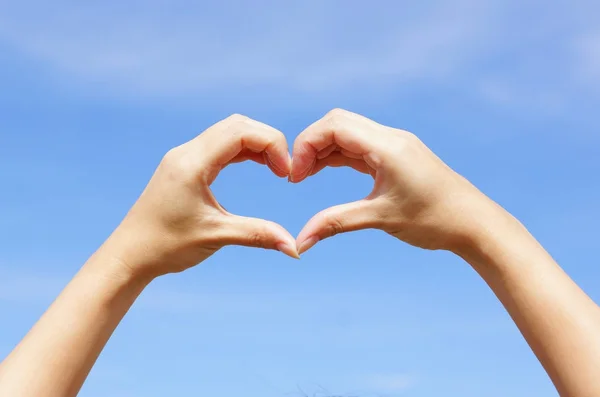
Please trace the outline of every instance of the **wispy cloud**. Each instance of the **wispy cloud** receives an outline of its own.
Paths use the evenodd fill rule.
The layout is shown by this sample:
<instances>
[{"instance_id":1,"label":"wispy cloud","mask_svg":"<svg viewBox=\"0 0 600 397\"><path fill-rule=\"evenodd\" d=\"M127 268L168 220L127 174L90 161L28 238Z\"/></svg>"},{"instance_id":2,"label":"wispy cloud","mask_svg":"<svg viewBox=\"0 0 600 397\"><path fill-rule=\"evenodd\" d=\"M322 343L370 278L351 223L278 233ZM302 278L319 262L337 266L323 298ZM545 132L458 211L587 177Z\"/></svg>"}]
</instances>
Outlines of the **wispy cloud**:
<instances>
[{"instance_id":1,"label":"wispy cloud","mask_svg":"<svg viewBox=\"0 0 600 397\"><path fill-rule=\"evenodd\" d=\"M454 72L472 57L493 15L493 8L475 0L443 1L435 0L416 5L412 2L377 1L368 3L311 0L297 3L266 1L251 3L237 2L203 3L154 1L128 4L54 2L50 4L37 1L10 1L0 4L0 40L19 51L62 72L86 82L107 85L115 89L157 94L192 93L205 89L244 85L284 85L298 90L321 91L357 83L394 83L440 78Z\"/></svg>"},{"instance_id":2,"label":"wispy cloud","mask_svg":"<svg viewBox=\"0 0 600 397\"><path fill-rule=\"evenodd\" d=\"M0 2L0 43L56 72L54 76L69 82L75 82L95 91L138 96L184 96L250 86L274 87L325 94L363 85L388 89L406 86L414 88L434 84L453 87L502 106L556 112L583 95L597 95L600 85L600 46L593 16L600 11L600 6L584 0L547 2L451 0L431 0L420 2L381 0L361 2L307 0L303 2L260 1L251 3L239 1L208 2L166 1L103 3L41 2L37 0Z\"/></svg>"},{"instance_id":3,"label":"wispy cloud","mask_svg":"<svg viewBox=\"0 0 600 397\"><path fill-rule=\"evenodd\" d=\"M351 391L340 391L339 385L333 390L330 385L318 384L320 383L298 385L298 390L287 394L293 397L375 397L404 395L406 391L417 385L418 380L416 376L406 373L389 373L385 374L377 374L360 377L361 376L350 376L343 382L346 388L351 386Z\"/></svg>"},{"instance_id":4,"label":"wispy cloud","mask_svg":"<svg viewBox=\"0 0 600 397\"><path fill-rule=\"evenodd\" d=\"M573 43L575 51L575 67L581 82L585 84L586 83L593 84L595 89L600 87L600 30L583 34L575 38Z\"/></svg>"},{"instance_id":5,"label":"wispy cloud","mask_svg":"<svg viewBox=\"0 0 600 397\"><path fill-rule=\"evenodd\" d=\"M27 304L46 304L52 301L66 284L69 280L69 276L63 277L56 275L26 273L10 271L0 268L0 302Z\"/></svg>"},{"instance_id":6,"label":"wispy cloud","mask_svg":"<svg viewBox=\"0 0 600 397\"><path fill-rule=\"evenodd\" d=\"M373 392L387 394L399 394L413 387L417 382L417 377L411 374L405 373L394 373L390 374L380 374L368 376L365 381L365 386L370 388Z\"/></svg>"},{"instance_id":7,"label":"wispy cloud","mask_svg":"<svg viewBox=\"0 0 600 397\"><path fill-rule=\"evenodd\" d=\"M439 307L439 302L422 301L417 309L413 306L412 297L397 293L347 292L343 288L311 291L267 288L252 292L236 285L199 287L201 291L192 290L173 286L163 280L158 280L140 295L135 307L141 312L152 315L186 315L216 318L245 316L256 320L257 327L268 323L286 326L298 323L315 326L330 333L339 343L346 343L370 334L392 339L400 332L424 338L429 331L434 334L442 329L447 335L474 336L514 333L513 325L504 313L481 317L480 313L466 313L462 317L443 315L444 309ZM12 270L0 267L0 304L47 305L54 300L71 279L71 275L42 273L38 274ZM429 318L437 318L435 330L424 331L429 325ZM394 312L380 302L394 302ZM416 323L409 329L405 323L407 317Z\"/></svg>"}]
</instances>

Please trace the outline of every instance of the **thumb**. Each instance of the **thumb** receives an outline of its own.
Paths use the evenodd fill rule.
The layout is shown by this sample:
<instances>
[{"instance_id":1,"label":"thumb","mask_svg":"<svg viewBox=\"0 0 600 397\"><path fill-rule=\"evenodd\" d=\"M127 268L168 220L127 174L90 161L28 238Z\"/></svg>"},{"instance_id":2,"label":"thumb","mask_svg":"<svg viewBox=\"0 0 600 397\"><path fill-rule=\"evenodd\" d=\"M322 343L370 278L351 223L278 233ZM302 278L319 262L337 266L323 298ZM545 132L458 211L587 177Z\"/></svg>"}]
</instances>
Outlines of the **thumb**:
<instances>
[{"instance_id":1,"label":"thumb","mask_svg":"<svg viewBox=\"0 0 600 397\"><path fill-rule=\"evenodd\" d=\"M262 219L232 215L228 215L225 220L226 234L225 245L238 245L243 246L277 250L291 257L298 259L299 257L296 248L295 240L287 230L276 223Z\"/></svg>"},{"instance_id":2,"label":"thumb","mask_svg":"<svg viewBox=\"0 0 600 397\"><path fill-rule=\"evenodd\" d=\"M320 212L308 221L296 239L296 244L299 255L305 252L321 240L331 237L337 234L365 229L378 228L382 222L380 213L377 209L377 204L376 199L366 199L331 207Z\"/></svg>"}]
</instances>

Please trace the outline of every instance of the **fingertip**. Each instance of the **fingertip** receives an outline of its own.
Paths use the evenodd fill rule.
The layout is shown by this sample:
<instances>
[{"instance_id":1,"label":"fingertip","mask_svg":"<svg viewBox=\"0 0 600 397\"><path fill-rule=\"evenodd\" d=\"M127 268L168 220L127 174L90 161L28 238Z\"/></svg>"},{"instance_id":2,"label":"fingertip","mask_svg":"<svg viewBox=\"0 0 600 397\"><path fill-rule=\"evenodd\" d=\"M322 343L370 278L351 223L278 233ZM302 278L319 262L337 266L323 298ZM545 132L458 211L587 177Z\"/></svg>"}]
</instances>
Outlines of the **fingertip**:
<instances>
[{"instance_id":1,"label":"fingertip","mask_svg":"<svg viewBox=\"0 0 600 397\"><path fill-rule=\"evenodd\" d=\"M293 183L297 183L298 181L298 176L296 172L295 171L295 165L293 161L292 165L291 170L288 177L288 182Z\"/></svg>"},{"instance_id":2,"label":"fingertip","mask_svg":"<svg viewBox=\"0 0 600 397\"><path fill-rule=\"evenodd\" d=\"M316 151L310 144L301 141L301 138L298 138L294 145L292 156L291 171L290 169L291 182L299 182L306 178L309 174L316 161Z\"/></svg>"},{"instance_id":3,"label":"fingertip","mask_svg":"<svg viewBox=\"0 0 600 397\"><path fill-rule=\"evenodd\" d=\"M291 174L289 180L289 182L296 184L301 182L309 175L301 175L299 176Z\"/></svg>"},{"instance_id":4,"label":"fingertip","mask_svg":"<svg viewBox=\"0 0 600 397\"><path fill-rule=\"evenodd\" d=\"M296 183L301 182L298 179L298 177L292 173L291 173L288 178L288 181L291 183Z\"/></svg>"},{"instance_id":5,"label":"fingertip","mask_svg":"<svg viewBox=\"0 0 600 397\"><path fill-rule=\"evenodd\" d=\"M300 256L295 245L296 244L291 244L288 242L284 242L276 244L276 249L281 252L294 259L300 259Z\"/></svg>"},{"instance_id":6,"label":"fingertip","mask_svg":"<svg viewBox=\"0 0 600 397\"><path fill-rule=\"evenodd\" d=\"M294 237L282 226L276 223L269 221L272 226L276 228L273 235L276 241L275 246L276 250L280 251L290 257L295 259L299 259L299 255L296 246Z\"/></svg>"},{"instance_id":7,"label":"fingertip","mask_svg":"<svg viewBox=\"0 0 600 397\"><path fill-rule=\"evenodd\" d=\"M290 165L288 159L282 160L278 158L280 157L269 153L265 151L263 156L265 159L265 161L274 174L282 178L290 176ZM273 156L274 157L280 160L273 160Z\"/></svg>"},{"instance_id":8,"label":"fingertip","mask_svg":"<svg viewBox=\"0 0 600 397\"><path fill-rule=\"evenodd\" d=\"M311 236L302 241L297 242L296 247L297 245L297 251L299 255L301 255L307 251L315 245L319 240L320 239L316 236Z\"/></svg>"},{"instance_id":9,"label":"fingertip","mask_svg":"<svg viewBox=\"0 0 600 397\"><path fill-rule=\"evenodd\" d=\"M290 181L294 183L298 183L307 178L310 174L316 162L316 158L306 158L306 156L299 156L298 159L294 158L291 169L290 174Z\"/></svg>"},{"instance_id":10,"label":"fingertip","mask_svg":"<svg viewBox=\"0 0 600 397\"><path fill-rule=\"evenodd\" d=\"M285 150L281 153L280 159L281 161L281 165L280 167L281 171L285 173L284 177L285 176L287 176L291 173L292 167L292 159L286 144Z\"/></svg>"}]
</instances>

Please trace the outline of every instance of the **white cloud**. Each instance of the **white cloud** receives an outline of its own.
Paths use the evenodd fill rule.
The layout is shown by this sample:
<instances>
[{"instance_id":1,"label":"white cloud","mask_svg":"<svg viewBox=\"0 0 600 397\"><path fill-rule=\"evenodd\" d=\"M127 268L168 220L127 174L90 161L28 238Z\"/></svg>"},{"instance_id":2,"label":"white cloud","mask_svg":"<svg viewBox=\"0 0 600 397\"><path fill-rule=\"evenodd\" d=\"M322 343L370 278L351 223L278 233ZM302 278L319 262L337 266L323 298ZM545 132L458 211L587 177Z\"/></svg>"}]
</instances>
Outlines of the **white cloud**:
<instances>
[{"instance_id":1,"label":"white cloud","mask_svg":"<svg viewBox=\"0 0 600 397\"><path fill-rule=\"evenodd\" d=\"M456 314L444 315L444 308L439 306L439 302L421 301L417 308L413 305L411 296L393 293L348 292L343 289L279 290L275 288L263 286L258 290L249 291L246 286L235 285L219 286L198 286L191 290L173 284L168 280L160 279L151 284L141 295L135 305L136 309L153 316L168 314L188 316L211 316L215 318L230 318L244 316L257 320L257 327L267 323L285 326L298 323L317 325L323 332L327 332L339 343L354 343L367 335L379 335L374 338L367 338L369 343L397 337L400 332L416 337L423 338L442 332L446 335L479 337L485 335L511 334L515 332L514 326L504 311L494 312L486 316L476 312L457 317ZM46 306L54 300L71 279L70 275L17 270L0 266L0 304L23 304L37 306ZM389 308L380 303L386 301L395 301L394 311L403 316L390 316ZM435 327L431 326L430 318L436 318ZM410 321L413 326L407 327L404 321ZM423 313L430 313L423 317Z\"/></svg>"},{"instance_id":2,"label":"white cloud","mask_svg":"<svg viewBox=\"0 0 600 397\"><path fill-rule=\"evenodd\" d=\"M366 386L370 388L377 393L401 393L414 386L416 382L416 376L404 373L397 373L395 374L382 374L369 376L366 380Z\"/></svg>"},{"instance_id":3,"label":"white cloud","mask_svg":"<svg viewBox=\"0 0 600 397\"><path fill-rule=\"evenodd\" d=\"M571 90L559 89L555 86L545 86L542 84L522 84L518 81L508 80L504 76L484 77L478 83L478 91L481 96L487 100L497 105L508 108L523 108L541 113L557 115L562 113L568 99L566 95L571 93Z\"/></svg>"},{"instance_id":4,"label":"white cloud","mask_svg":"<svg viewBox=\"0 0 600 397\"><path fill-rule=\"evenodd\" d=\"M600 90L600 42L594 18L600 7L586 0L543 2L534 0L527 2L491 0L428 0L423 2L375 0L369 2L308 0L303 2L257 1L190 2L182 0L168 2L163 0L98 3L61 1L49 3L36 0L11 0L0 3L0 43L33 60L48 74L60 82L80 85L87 91L146 98L202 95L217 91L257 86L323 95L363 87L394 91L402 87L420 89L429 85L451 88L506 108L558 114L570 112L584 99L597 96Z\"/></svg>"},{"instance_id":5,"label":"white cloud","mask_svg":"<svg viewBox=\"0 0 600 397\"><path fill-rule=\"evenodd\" d=\"M418 90L428 86L447 87L509 109L521 109L555 115L571 113L582 101L597 98L600 91L600 41L594 17L600 10L597 4L584 0L545 2L533 0L528 2L489 0L428 0L423 2L375 0L369 2L308 0L303 2L257 1L190 2L182 0L168 2L163 0L112 2L42 2L38 0L0 1L0 44L31 59L49 76L61 83L78 85L88 92L147 98L193 96L256 86L325 95L363 87L392 91L405 87Z\"/></svg>"},{"instance_id":6,"label":"white cloud","mask_svg":"<svg viewBox=\"0 0 600 397\"><path fill-rule=\"evenodd\" d=\"M575 58L575 68L578 78L581 83L587 83L592 84L597 87L600 87L600 31L597 32L589 33L579 36L574 40Z\"/></svg>"},{"instance_id":7,"label":"white cloud","mask_svg":"<svg viewBox=\"0 0 600 397\"><path fill-rule=\"evenodd\" d=\"M17 273L0 268L0 302L34 304L49 303L56 297L69 281L69 277L61 277L56 275L25 273Z\"/></svg>"},{"instance_id":8,"label":"white cloud","mask_svg":"<svg viewBox=\"0 0 600 397\"><path fill-rule=\"evenodd\" d=\"M440 79L457 70L474 55L492 17L492 7L476 0L445 1L439 0L428 1L416 6L414 2L373 1L368 3L310 0L292 5L288 2L227 3L211 7L194 5L183 2L165 3L155 1L117 6L111 3L42 3L35 1L11 1L0 4L0 40L34 59L82 81L116 89L148 94L189 94L222 87L253 85L284 85L296 90L322 91L362 83L387 84Z\"/></svg>"},{"instance_id":9,"label":"white cloud","mask_svg":"<svg viewBox=\"0 0 600 397\"><path fill-rule=\"evenodd\" d=\"M482 97L495 104L506 107L524 109L548 115L562 115L580 111L582 103L600 99L600 43L595 17L600 11L600 4L584 0L565 1L560 0L551 4L534 1L522 3L507 2L506 12L502 19L505 27L497 31L497 37L504 39L492 43L494 51L490 53L487 70L482 70L474 76L477 89Z\"/></svg>"}]
</instances>

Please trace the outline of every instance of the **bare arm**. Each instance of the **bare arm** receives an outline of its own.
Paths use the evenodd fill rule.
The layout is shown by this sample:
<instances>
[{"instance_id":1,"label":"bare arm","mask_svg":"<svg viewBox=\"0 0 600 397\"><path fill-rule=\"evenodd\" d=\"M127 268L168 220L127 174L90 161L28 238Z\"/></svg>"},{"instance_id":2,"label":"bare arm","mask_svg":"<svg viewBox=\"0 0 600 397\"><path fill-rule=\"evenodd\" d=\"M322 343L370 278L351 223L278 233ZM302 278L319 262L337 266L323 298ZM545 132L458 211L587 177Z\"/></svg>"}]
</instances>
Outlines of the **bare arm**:
<instances>
[{"instance_id":1,"label":"bare arm","mask_svg":"<svg viewBox=\"0 0 600 397\"><path fill-rule=\"evenodd\" d=\"M551 378L561 395L571 397L600 397L600 309L564 272L518 221L445 164L412 133L384 126L357 114L337 109L307 128L294 142L291 181L298 182L328 166L348 166L374 177L374 191L365 199L324 210L311 219L297 237L299 252L304 252L319 241L339 233L368 228L377 228L415 246L430 249L445 249L456 253L466 259L489 285L508 311Z\"/></svg>"},{"instance_id":2,"label":"bare arm","mask_svg":"<svg viewBox=\"0 0 600 397\"><path fill-rule=\"evenodd\" d=\"M124 271L107 250L103 248L91 258L70 283L34 327L0 366L0 395L20 397L39 396L75 396L78 392L101 351L116 327L140 293L150 280L142 277L135 277Z\"/></svg>"},{"instance_id":3,"label":"bare arm","mask_svg":"<svg viewBox=\"0 0 600 397\"><path fill-rule=\"evenodd\" d=\"M499 211L494 215L490 213L488 227L493 233L482 231L470 246L458 249L457 253L470 263L488 284L505 307L551 378L561 396L588 397L600 395L600 381L598 377L600 369L600 309L563 271L543 248L519 222L503 211Z\"/></svg>"},{"instance_id":4,"label":"bare arm","mask_svg":"<svg viewBox=\"0 0 600 397\"><path fill-rule=\"evenodd\" d=\"M218 203L208 188L223 167L234 162L253 160L267 165L280 177L288 176L290 161L284 134L270 127L241 116L232 116L210 128L192 141L172 150L166 155L146 189L122 223L108 240L84 266L23 340L0 365L0 396L21 397L71 397L76 395L100 353L118 324L142 291L153 279L163 274L182 271L201 262L223 246L233 244L276 249L293 256L297 256L294 240L281 226L263 220L235 216L225 211Z\"/></svg>"}]
</instances>

